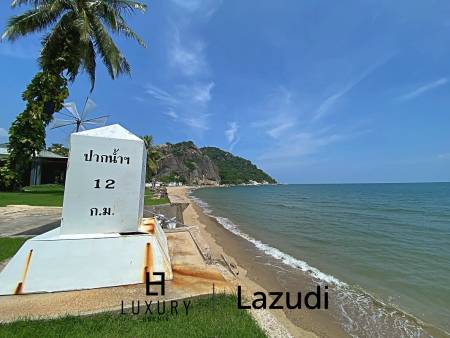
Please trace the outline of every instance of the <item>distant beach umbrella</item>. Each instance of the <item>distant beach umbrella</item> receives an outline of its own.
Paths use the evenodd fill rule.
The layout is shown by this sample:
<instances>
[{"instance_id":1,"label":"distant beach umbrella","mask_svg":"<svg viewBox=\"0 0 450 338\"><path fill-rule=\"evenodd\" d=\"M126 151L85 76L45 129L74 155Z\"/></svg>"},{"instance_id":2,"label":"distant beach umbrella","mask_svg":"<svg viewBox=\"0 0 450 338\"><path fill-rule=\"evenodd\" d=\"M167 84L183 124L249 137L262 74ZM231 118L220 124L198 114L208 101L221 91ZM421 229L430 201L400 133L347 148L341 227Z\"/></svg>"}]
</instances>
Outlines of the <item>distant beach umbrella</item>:
<instances>
[{"instance_id":1,"label":"distant beach umbrella","mask_svg":"<svg viewBox=\"0 0 450 338\"><path fill-rule=\"evenodd\" d=\"M57 113L65 118L55 118L52 125L50 129L55 129L65 127L73 127L71 133L86 130L89 126L94 127L105 126L107 119L110 115L106 115L90 118L88 118L88 114L94 110L96 106L95 102L88 97L86 100L83 110L80 114L78 111L75 102L69 102L64 104L65 111L61 111Z\"/></svg>"}]
</instances>

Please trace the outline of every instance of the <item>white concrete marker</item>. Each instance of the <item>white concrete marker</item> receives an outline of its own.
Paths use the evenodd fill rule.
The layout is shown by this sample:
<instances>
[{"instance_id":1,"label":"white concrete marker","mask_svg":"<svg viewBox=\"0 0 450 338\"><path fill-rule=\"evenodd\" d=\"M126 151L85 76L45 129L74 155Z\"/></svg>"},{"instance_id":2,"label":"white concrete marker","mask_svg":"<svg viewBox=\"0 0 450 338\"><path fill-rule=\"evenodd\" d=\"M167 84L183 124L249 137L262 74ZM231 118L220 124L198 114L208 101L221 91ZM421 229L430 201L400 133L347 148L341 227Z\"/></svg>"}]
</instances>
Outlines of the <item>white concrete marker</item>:
<instances>
[{"instance_id":1,"label":"white concrete marker","mask_svg":"<svg viewBox=\"0 0 450 338\"><path fill-rule=\"evenodd\" d=\"M64 196L63 214L61 234L109 233L114 232L131 232L136 231L142 219L145 182L145 170L146 154L144 142L139 138L118 124L72 134L70 142L70 152Z\"/></svg>"},{"instance_id":2,"label":"white concrete marker","mask_svg":"<svg viewBox=\"0 0 450 338\"><path fill-rule=\"evenodd\" d=\"M24 244L0 274L0 295L63 291L133 284L144 282L145 272L164 272L166 281L172 279L172 272L166 236L158 223L152 227L140 227L142 220L145 183L146 153L143 141L120 126L114 125L72 134L69 160L64 199L62 226L46 233L28 240Z\"/></svg>"}]
</instances>

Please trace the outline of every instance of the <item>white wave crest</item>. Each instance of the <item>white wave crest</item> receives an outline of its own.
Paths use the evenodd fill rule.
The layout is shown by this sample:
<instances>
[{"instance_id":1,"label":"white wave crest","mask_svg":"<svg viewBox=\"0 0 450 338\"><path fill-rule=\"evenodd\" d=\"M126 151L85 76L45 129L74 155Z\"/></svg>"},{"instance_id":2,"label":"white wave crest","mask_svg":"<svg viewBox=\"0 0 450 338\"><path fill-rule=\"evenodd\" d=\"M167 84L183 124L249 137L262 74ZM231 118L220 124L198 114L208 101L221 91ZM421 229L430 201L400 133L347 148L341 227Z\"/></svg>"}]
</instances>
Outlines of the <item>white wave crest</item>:
<instances>
[{"instance_id":1,"label":"white wave crest","mask_svg":"<svg viewBox=\"0 0 450 338\"><path fill-rule=\"evenodd\" d=\"M376 337L384 337L383 333L387 333L380 327L385 327L395 331L398 337L428 337L421 326L417 324L418 320L411 315L404 312L398 309L390 307L366 292L357 290L346 283L331 275L324 273L318 269L311 266L306 262L296 258L278 249L260 241L241 231L237 225L227 218L213 215L208 203L192 195L192 191L188 191L188 197L201 208L205 214L213 218L226 229L234 234L243 238L251 243L265 254L274 258L291 267L299 269L318 281L324 282L330 285L335 285L339 292L337 293L339 302L338 306L345 331L352 337L358 337L378 329L381 334ZM377 304L383 305L380 308Z\"/></svg>"},{"instance_id":2,"label":"white wave crest","mask_svg":"<svg viewBox=\"0 0 450 338\"><path fill-rule=\"evenodd\" d=\"M234 234L243 238L255 245L259 250L291 267L297 268L307 273L316 279L327 283L342 286L347 285L335 277L331 275L323 273L323 272L316 268L311 266L306 262L295 258L286 253L285 253L278 249L260 241L241 231L240 231L239 227L226 217L221 217L213 215L208 203L192 195L191 191L187 194L198 206L202 208L203 212L209 216L215 219L226 229Z\"/></svg>"}]
</instances>

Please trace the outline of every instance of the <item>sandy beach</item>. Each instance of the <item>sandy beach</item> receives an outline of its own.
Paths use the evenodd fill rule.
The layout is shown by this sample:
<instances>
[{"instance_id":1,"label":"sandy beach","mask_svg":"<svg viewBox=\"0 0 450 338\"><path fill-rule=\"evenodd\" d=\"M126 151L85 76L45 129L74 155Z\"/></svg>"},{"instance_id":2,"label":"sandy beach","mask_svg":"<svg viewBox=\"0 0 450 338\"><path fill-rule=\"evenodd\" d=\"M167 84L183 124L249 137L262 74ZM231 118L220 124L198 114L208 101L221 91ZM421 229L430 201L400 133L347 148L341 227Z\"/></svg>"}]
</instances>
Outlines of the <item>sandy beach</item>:
<instances>
[{"instance_id":1,"label":"sandy beach","mask_svg":"<svg viewBox=\"0 0 450 338\"><path fill-rule=\"evenodd\" d=\"M290 291L294 296L298 292L307 292L313 290L316 286L311 280L300 271L291 271L287 274L288 269L293 270L288 267L280 269L279 264L268 267L270 259L261 252L251 243L227 230L213 218L205 214L199 206L188 197L188 187L170 187L168 191L170 202L183 203L189 203L183 214L185 224L197 227L199 232L199 243L204 246L204 250L210 253L212 259L222 260L223 256L235 272L235 286L240 285L246 296L250 297L254 292L261 291L265 292L270 291ZM347 335L328 310L308 310L302 309L288 310L251 310L254 317L263 325L267 325L268 318L273 318L273 326L283 326L293 337L346 337ZM280 285L279 278L274 278L274 273L281 275L285 274L284 284ZM329 296L332 303L332 289Z\"/></svg>"}]
</instances>

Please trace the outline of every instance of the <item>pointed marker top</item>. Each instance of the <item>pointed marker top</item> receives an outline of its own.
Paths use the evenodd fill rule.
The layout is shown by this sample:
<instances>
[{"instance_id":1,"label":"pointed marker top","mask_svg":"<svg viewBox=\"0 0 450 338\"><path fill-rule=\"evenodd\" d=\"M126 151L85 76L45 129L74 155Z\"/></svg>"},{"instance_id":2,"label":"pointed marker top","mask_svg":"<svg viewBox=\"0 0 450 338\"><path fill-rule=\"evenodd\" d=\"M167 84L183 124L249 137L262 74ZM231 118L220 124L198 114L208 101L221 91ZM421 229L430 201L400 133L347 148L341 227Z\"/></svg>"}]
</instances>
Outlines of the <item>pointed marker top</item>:
<instances>
[{"instance_id":1,"label":"pointed marker top","mask_svg":"<svg viewBox=\"0 0 450 338\"><path fill-rule=\"evenodd\" d=\"M139 141L143 142L141 139L117 123L116 124L103 127L88 130L72 134L72 136L84 136L103 137L108 138L119 139Z\"/></svg>"}]
</instances>

